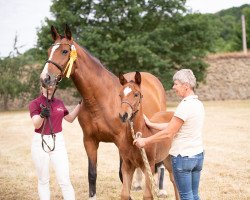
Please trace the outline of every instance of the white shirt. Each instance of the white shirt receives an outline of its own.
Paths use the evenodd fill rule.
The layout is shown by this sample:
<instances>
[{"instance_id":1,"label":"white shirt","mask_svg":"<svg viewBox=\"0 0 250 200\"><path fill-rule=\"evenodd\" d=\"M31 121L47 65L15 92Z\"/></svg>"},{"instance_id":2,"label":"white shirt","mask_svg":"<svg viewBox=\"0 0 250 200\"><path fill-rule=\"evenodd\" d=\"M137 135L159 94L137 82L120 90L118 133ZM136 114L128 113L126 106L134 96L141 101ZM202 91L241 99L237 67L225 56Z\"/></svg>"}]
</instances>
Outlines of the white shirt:
<instances>
[{"instance_id":1,"label":"white shirt","mask_svg":"<svg viewBox=\"0 0 250 200\"><path fill-rule=\"evenodd\" d=\"M204 107L201 101L197 99L199 97L195 95L191 95L184 98L177 107L175 112L174 115L175 116L183 120L184 122L178 133L175 136L173 140L171 148L169 152L170 155L176 156L180 154L182 156L193 156L203 152L202 132L204 120L205 113L204 111Z\"/></svg>"}]
</instances>

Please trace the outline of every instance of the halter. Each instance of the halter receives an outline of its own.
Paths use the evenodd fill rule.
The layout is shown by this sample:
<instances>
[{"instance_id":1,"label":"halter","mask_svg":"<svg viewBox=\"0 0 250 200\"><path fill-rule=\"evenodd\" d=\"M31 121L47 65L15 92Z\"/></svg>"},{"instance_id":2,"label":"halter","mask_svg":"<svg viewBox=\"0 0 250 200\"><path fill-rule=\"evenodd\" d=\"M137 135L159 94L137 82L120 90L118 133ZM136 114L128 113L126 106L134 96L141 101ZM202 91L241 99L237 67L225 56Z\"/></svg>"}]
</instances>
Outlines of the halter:
<instances>
[{"instance_id":1,"label":"halter","mask_svg":"<svg viewBox=\"0 0 250 200\"><path fill-rule=\"evenodd\" d=\"M48 63L50 63L57 67L61 72L61 76L62 75L66 74L66 76L68 79L71 73L72 69L72 67L74 62L77 58L77 54L75 46L72 43L72 45L68 43L55 43L57 44L53 44L52 46L59 45L69 45L70 47L70 56L67 62L65 69L59 64L51 60L47 60L45 64Z\"/></svg>"},{"instance_id":2,"label":"halter","mask_svg":"<svg viewBox=\"0 0 250 200\"><path fill-rule=\"evenodd\" d=\"M139 91L140 96L139 101L136 103L138 104L135 109L133 107L130 102L126 100L122 100L121 104L126 103L124 104L128 104L131 108L132 110L132 114L129 120L131 121L135 116L139 110L139 107L141 103L141 98L142 100L143 96Z\"/></svg>"}]
</instances>

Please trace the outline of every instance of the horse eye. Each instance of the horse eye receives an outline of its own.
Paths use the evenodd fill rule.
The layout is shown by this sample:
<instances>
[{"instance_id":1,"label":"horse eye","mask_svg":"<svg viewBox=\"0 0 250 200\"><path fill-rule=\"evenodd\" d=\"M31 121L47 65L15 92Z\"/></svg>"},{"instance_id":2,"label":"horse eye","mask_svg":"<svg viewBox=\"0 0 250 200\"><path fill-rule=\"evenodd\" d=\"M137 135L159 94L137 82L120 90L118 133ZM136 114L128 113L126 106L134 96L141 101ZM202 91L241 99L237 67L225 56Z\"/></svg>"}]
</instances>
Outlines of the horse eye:
<instances>
[{"instance_id":1,"label":"horse eye","mask_svg":"<svg viewBox=\"0 0 250 200\"><path fill-rule=\"evenodd\" d=\"M59 82L62 80L62 76L58 75L56 79L58 83Z\"/></svg>"},{"instance_id":2,"label":"horse eye","mask_svg":"<svg viewBox=\"0 0 250 200\"><path fill-rule=\"evenodd\" d=\"M62 53L64 55L66 55L68 52L68 50L63 50Z\"/></svg>"},{"instance_id":3,"label":"horse eye","mask_svg":"<svg viewBox=\"0 0 250 200\"><path fill-rule=\"evenodd\" d=\"M134 97L138 97L139 95L139 93L135 93L134 96Z\"/></svg>"}]
</instances>

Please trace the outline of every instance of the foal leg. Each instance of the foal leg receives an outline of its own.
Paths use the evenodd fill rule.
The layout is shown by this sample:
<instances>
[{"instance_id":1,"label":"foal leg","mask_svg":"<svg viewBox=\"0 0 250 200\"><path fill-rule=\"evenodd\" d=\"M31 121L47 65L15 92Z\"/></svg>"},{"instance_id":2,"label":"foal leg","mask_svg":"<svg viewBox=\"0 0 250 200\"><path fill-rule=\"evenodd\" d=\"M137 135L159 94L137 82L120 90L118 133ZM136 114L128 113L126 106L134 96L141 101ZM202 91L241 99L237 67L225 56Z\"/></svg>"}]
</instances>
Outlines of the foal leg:
<instances>
[{"instance_id":1,"label":"foal leg","mask_svg":"<svg viewBox=\"0 0 250 200\"><path fill-rule=\"evenodd\" d=\"M144 167L143 172L145 176L145 178L146 184L145 182L145 187L143 195L143 200L153 200L153 194L152 192L153 188L151 187L151 183L152 184L147 172L146 167L145 169ZM152 168L154 168L154 165L153 167L151 166L151 171L153 171ZM155 184L155 183L153 179L153 184Z\"/></svg>"},{"instance_id":2,"label":"foal leg","mask_svg":"<svg viewBox=\"0 0 250 200\"><path fill-rule=\"evenodd\" d=\"M176 200L180 200L179 194L176 183L175 184L174 176L172 170L172 168L170 156L169 156L164 160L164 164L169 173L170 180L172 183L174 188L175 194L175 198Z\"/></svg>"},{"instance_id":3,"label":"foal leg","mask_svg":"<svg viewBox=\"0 0 250 200\"><path fill-rule=\"evenodd\" d=\"M132 186L133 190L137 191L142 190L142 172L140 168L136 168L134 173L134 177L133 188Z\"/></svg>"},{"instance_id":4,"label":"foal leg","mask_svg":"<svg viewBox=\"0 0 250 200\"><path fill-rule=\"evenodd\" d=\"M88 157L88 173L89 191L89 199L91 200L95 200L96 198L96 187L97 169L97 151L99 144L98 142L91 139L86 139L88 138L84 137L84 143L85 149L87 153Z\"/></svg>"},{"instance_id":5,"label":"foal leg","mask_svg":"<svg viewBox=\"0 0 250 200\"><path fill-rule=\"evenodd\" d=\"M129 161L128 162L124 161L122 165L122 168L123 182L121 196L121 200L132 200L130 196L130 191L132 183L133 176L134 170L135 172L135 167L131 165Z\"/></svg>"}]
</instances>

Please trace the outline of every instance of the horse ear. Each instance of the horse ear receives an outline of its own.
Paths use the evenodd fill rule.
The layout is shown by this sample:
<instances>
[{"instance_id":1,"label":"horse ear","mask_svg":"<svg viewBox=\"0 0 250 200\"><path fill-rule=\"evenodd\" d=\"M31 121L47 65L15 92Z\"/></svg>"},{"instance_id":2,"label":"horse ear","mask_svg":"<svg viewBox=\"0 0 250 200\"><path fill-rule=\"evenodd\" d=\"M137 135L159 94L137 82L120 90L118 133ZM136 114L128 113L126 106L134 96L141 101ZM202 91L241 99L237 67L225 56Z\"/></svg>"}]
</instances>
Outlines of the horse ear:
<instances>
[{"instance_id":1,"label":"horse ear","mask_svg":"<svg viewBox=\"0 0 250 200\"><path fill-rule=\"evenodd\" d=\"M55 41L60 37L55 27L52 25L51 27L51 31L52 39Z\"/></svg>"},{"instance_id":2,"label":"horse ear","mask_svg":"<svg viewBox=\"0 0 250 200\"><path fill-rule=\"evenodd\" d=\"M65 29L65 35L68 40L71 40L72 36L72 34L69 26L66 24Z\"/></svg>"},{"instance_id":3,"label":"horse ear","mask_svg":"<svg viewBox=\"0 0 250 200\"><path fill-rule=\"evenodd\" d=\"M136 71L135 76L135 83L139 85L140 87L141 81L141 76L140 72Z\"/></svg>"},{"instance_id":4,"label":"horse ear","mask_svg":"<svg viewBox=\"0 0 250 200\"><path fill-rule=\"evenodd\" d=\"M119 73L119 78L121 85L125 85L127 82L127 81L123 75L123 73Z\"/></svg>"}]
</instances>

